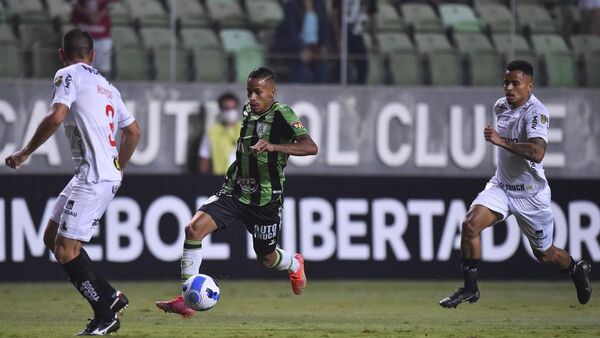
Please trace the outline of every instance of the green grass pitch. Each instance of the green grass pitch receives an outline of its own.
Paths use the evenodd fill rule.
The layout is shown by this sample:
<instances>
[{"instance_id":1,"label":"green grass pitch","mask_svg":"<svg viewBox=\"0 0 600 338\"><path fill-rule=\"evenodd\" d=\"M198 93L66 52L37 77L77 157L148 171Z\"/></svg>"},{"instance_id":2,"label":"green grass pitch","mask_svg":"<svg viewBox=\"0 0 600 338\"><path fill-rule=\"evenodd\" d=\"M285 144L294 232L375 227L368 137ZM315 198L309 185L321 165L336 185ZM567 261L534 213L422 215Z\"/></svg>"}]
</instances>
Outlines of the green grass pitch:
<instances>
[{"instance_id":1,"label":"green grass pitch","mask_svg":"<svg viewBox=\"0 0 600 338\"><path fill-rule=\"evenodd\" d=\"M457 286L459 282L407 281L310 281L304 296L293 296L288 281L244 281L220 280L222 297L216 307L207 312L197 313L192 319L184 320L175 315L162 313L153 305L156 300L169 298L179 291L177 282L114 282L115 286L125 291L131 304L122 317L121 329L112 336L127 337L414 337L600 337L600 301L594 297L586 306L578 305L574 288L570 281L552 282L504 282L480 281L482 297L477 304L464 304L456 309L442 309L437 302ZM67 281L60 283L0 283L0 337L67 337L83 328L92 310Z\"/></svg>"}]
</instances>

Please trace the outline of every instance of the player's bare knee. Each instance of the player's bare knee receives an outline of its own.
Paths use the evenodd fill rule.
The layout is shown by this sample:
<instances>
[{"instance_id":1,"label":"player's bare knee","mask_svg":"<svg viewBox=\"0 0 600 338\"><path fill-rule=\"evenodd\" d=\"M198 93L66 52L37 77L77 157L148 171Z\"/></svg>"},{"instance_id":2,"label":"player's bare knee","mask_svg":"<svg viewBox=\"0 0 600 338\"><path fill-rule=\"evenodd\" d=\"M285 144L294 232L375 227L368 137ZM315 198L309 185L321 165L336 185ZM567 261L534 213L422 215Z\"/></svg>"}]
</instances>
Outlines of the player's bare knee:
<instances>
[{"instance_id":1,"label":"player's bare knee","mask_svg":"<svg viewBox=\"0 0 600 338\"><path fill-rule=\"evenodd\" d=\"M464 219L462 223L462 235L464 239L469 240L475 239L479 234L479 230L476 224L470 219Z\"/></svg>"}]
</instances>

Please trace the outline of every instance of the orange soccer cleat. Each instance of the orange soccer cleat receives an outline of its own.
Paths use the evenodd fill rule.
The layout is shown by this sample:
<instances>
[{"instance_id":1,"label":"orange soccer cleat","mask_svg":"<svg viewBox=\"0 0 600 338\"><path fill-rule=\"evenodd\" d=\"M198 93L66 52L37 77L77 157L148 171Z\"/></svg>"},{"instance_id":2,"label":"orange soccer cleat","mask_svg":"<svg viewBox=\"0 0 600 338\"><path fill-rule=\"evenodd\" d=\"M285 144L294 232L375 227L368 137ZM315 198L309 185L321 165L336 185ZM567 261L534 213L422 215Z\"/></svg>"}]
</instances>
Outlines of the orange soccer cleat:
<instances>
[{"instance_id":1,"label":"orange soccer cleat","mask_svg":"<svg viewBox=\"0 0 600 338\"><path fill-rule=\"evenodd\" d=\"M175 313L180 315L185 318L190 318L195 314L195 310L186 305L183 297L180 295L168 301L157 301L156 306L160 309L168 313Z\"/></svg>"},{"instance_id":2,"label":"orange soccer cleat","mask_svg":"<svg viewBox=\"0 0 600 338\"><path fill-rule=\"evenodd\" d=\"M304 269L304 257L299 253L297 253L293 256L299 261L300 265L299 269L295 272L289 272L289 277L294 294L298 295L302 294L302 293L305 288L307 284L307 280Z\"/></svg>"}]
</instances>

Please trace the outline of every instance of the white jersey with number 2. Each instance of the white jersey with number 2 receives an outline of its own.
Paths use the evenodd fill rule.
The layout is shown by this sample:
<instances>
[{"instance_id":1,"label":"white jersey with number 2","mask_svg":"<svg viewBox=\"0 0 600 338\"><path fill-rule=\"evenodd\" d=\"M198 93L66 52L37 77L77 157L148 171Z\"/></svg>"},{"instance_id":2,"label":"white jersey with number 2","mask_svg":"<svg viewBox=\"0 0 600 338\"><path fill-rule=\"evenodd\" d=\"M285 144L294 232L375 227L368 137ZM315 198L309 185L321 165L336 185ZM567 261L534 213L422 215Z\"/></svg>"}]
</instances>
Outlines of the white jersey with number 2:
<instances>
[{"instance_id":1,"label":"white jersey with number 2","mask_svg":"<svg viewBox=\"0 0 600 338\"><path fill-rule=\"evenodd\" d=\"M549 114L544 105L532 94L522 106L514 108L510 107L504 98L499 99L494 106L494 110L497 120L497 131L500 137L511 142L526 142L532 138L541 138L548 142ZM495 175L490 182L499 185L511 196L520 197L532 196L546 187L547 183L542 163L533 162L502 148L497 148L498 164Z\"/></svg>"},{"instance_id":2,"label":"white jersey with number 2","mask_svg":"<svg viewBox=\"0 0 600 338\"><path fill-rule=\"evenodd\" d=\"M129 125L134 122L134 118L127 110L121 98L120 92L111 84L94 68L84 63L79 63L60 69L54 77L54 92L52 105L58 103L66 105L70 110L63 123L75 165L75 175L78 179L94 183L104 181L120 181L122 177L119 166L116 136L118 130Z\"/></svg>"}]
</instances>

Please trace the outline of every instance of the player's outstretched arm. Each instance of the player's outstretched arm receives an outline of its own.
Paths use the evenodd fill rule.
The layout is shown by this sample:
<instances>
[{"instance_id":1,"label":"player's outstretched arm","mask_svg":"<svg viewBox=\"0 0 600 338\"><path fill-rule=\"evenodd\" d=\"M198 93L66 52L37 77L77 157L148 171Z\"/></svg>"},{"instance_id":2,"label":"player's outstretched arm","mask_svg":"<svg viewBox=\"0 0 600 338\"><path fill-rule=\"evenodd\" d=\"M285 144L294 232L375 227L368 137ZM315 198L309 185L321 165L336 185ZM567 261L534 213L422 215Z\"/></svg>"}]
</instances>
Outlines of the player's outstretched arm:
<instances>
[{"instance_id":1,"label":"player's outstretched arm","mask_svg":"<svg viewBox=\"0 0 600 338\"><path fill-rule=\"evenodd\" d=\"M510 151L515 154L533 162L539 163L544 159L547 144L544 139L536 137L528 139L528 142L517 143L501 138L496 131L488 125L484 130L484 136L486 141Z\"/></svg>"},{"instance_id":2,"label":"player's outstretched arm","mask_svg":"<svg viewBox=\"0 0 600 338\"><path fill-rule=\"evenodd\" d=\"M282 152L291 155L297 156L316 155L318 152L318 147L309 135L305 133L305 135L298 136L295 143L287 144L273 144L261 139L254 145L249 148L256 153L269 152Z\"/></svg>"},{"instance_id":3,"label":"player's outstretched arm","mask_svg":"<svg viewBox=\"0 0 600 338\"><path fill-rule=\"evenodd\" d=\"M123 134L122 133L121 142L119 148L119 164L121 168L122 174L127 165L136 147L140 137L141 133L138 123L135 120L134 122L125 127L121 129Z\"/></svg>"},{"instance_id":4,"label":"player's outstretched arm","mask_svg":"<svg viewBox=\"0 0 600 338\"><path fill-rule=\"evenodd\" d=\"M49 138L53 135L65 118L68 113L69 109L66 105L59 103L52 104L51 110L41 121L32 137L25 147L7 157L5 160L6 165L14 169L18 169L22 163L26 161L31 154Z\"/></svg>"}]
</instances>

